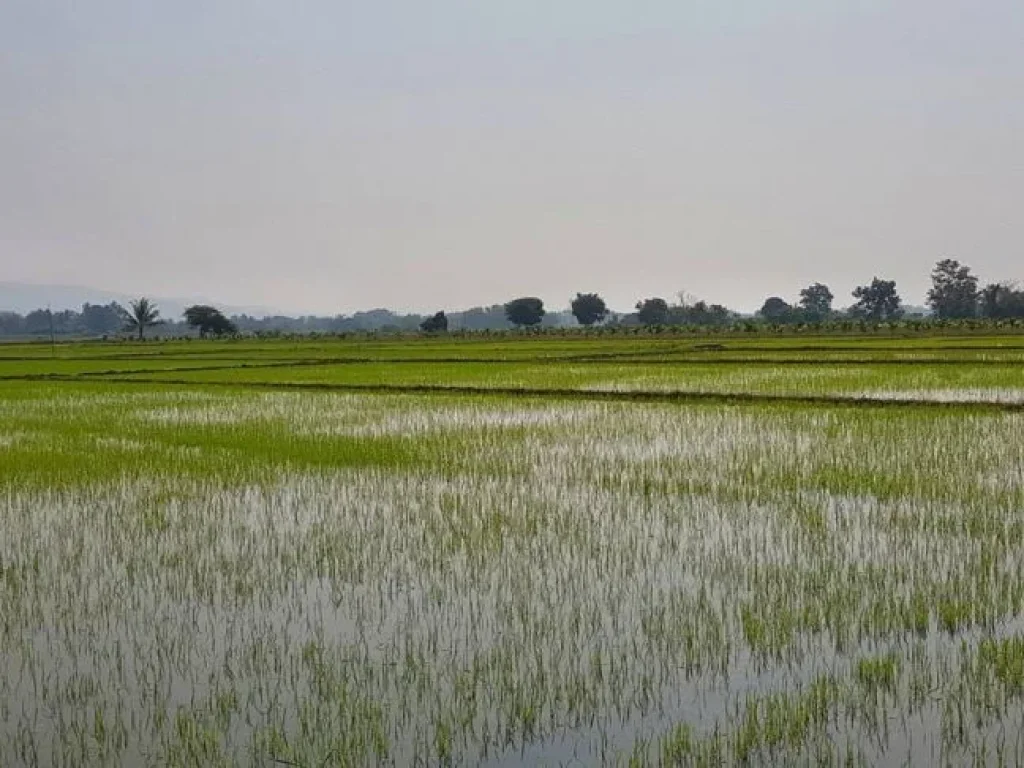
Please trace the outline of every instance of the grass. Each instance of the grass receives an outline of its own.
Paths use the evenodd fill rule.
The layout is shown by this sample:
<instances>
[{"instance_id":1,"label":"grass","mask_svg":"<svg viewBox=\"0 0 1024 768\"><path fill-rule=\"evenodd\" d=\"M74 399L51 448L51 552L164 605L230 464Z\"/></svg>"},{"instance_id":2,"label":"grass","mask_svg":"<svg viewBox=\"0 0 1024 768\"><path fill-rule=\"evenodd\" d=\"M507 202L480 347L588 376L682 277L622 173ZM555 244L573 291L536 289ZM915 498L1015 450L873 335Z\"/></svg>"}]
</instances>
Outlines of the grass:
<instances>
[{"instance_id":1,"label":"grass","mask_svg":"<svg viewBox=\"0 0 1024 768\"><path fill-rule=\"evenodd\" d=\"M146 381L171 380L184 383L299 384L332 386L457 387L639 392L675 392L801 396L869 397L883 399L989 400L1024 404L1024 391L1019 364L977 366L917 365L893 370L891 366L874 364L822 368L799 364L765 366L742 363L708 365L700 363L647 365L566 362L559 365L524 363L511 366L486 363L372 363L270 367L146 373Z\"/></svg>"},{"instance_id":2,"label":"grass","mask_svg":"<svg viewBox=\"0 0 1024 768\"><path fill-rule=\"evenodd\" d=\"M690 382L712 391L842 395L865 387L926 392L944 386L983 392L1020 386L1006 362L829 366L672 362L680 341L545 341L351 342L117 345L58 348L66 359L0 361L0 497L0 765L195 764L569 764L641 765L963 763L1023 761L1024 746L1014 735L1024 709L1020 509L1024 509L1024 414L960 401L943 406L844 405L842 401L636 403L590 399L588 386ZM348 393L210 386L216 380L265 384L321 374L342 382L367 378L490 386L494 375L511 379L500 394ZM897 342L946 360L942 347L984 343L936 339ZM588 355L648 356L649 364L567 361L584 346ZM321 364L320 356L424 358L424 362ZM885 342L841 339L833 353L859 359ZM517 385L576 390L579 398L515 395ZM206 363L179 385L159 381L159 370ZM772 338L745 353L768 359L775 350L809 344ZM467 347L509 363L443 362ZM109 381L111 366L146 372ZM60 372L61 380L23 378Z\"/></svg>"},{"instance_id":3,"label":"grass","mask_svg":"<svg viewBox=\"0 0 1024 768\"><path fill-rule=\"evenodd\" d=\"M989 402L1024 406L1024 391L1019 370L1024 358L1024 343L1012 336L955 338L870 338L800 337L719 339L722 351L702 351L707 341L680 338L596 339L586 337L525 339L332 340L225 342L180 342L58 345L55 352L46 346L24 344L0 346L0 380L119 378L190 385L307 386L326 388L442 388L599 392L708 394L734 396L812 397L947 402Z\"/></svg>"}]
</instances>

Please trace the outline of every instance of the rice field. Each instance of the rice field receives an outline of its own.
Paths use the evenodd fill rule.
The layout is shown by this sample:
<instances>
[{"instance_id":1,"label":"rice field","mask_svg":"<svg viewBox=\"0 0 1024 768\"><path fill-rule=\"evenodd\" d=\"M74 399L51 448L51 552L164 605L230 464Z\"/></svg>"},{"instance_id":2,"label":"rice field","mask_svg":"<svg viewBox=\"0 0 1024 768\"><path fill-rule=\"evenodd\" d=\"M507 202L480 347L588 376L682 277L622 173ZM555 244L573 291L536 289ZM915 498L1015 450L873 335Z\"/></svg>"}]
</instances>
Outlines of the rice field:
<instances>
[{"instance_id":1,"label":"rice field","mask_svg":"<svg viewBox=\"0 0 1024 768\"><path fill-rule=\"evenodd\" d=\"M1024 338L959 338L729 341L713 352L676 340L326 341L0 347L0 766L723 765L1013 765L1024 760Z\"/></svg>"}]
</instances>

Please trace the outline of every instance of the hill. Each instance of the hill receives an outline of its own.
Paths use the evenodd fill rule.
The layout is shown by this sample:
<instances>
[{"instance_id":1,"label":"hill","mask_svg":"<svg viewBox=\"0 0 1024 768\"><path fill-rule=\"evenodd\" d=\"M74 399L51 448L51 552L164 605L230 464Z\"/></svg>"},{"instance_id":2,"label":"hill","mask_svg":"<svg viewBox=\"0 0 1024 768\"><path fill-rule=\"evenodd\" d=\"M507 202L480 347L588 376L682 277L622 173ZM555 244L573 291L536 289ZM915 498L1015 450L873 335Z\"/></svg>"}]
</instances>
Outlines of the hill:
<instances>
[{"instance_id":1,"label":"hill","mask_svg":"<svg viewBox=\"0 0 1024 768\"><path fill-rule=\"evenodd\" d=\"M0 282L0 312L7 311L25 314L36 309L49 307L56 311L68 309L80 310L84 303L105 304L116 302L125 305L138 296L81 286L19 283L15 282ZM288 314L272 308L253 306L227 306L208 298L200 297L177 298L171 297L149 296L160 308L162 316L171 319L179 319L187 306L199 303L216 305L228 314L245 314L256 317Z\"/></svg>"}]
</instances>

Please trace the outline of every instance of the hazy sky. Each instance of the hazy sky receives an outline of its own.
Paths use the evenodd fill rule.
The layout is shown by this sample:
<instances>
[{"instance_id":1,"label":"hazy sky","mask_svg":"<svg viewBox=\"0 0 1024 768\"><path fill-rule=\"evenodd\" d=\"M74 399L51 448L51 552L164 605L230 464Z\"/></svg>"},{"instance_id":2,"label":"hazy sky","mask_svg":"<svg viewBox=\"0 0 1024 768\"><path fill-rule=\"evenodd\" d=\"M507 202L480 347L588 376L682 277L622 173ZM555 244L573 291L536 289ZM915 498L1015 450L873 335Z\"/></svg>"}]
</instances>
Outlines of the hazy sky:
<instances>
[{"instance_id":1,"label":"hazy sky","mask_svg":"<svg viewBox=\"0 0 1024 768\"><path fill-rule=\"evenodd\" d=\"M827 281L844 305L853 286L876 275L896 279L907 301L921 302L933 261L949 255L967 261L985 279L1024 279L1024 7L1022 0L454 0L233 0L1 0L0 5L0 280L81 284L132 293L209 296L229 304L256 304L329 313L381 306L412 310L454 309L532 293L560 307L577 291L598 291L623 310L642 296L688 294L750 310L772 292L792 299L809 281Z\"/></svg>"}]
</instances>

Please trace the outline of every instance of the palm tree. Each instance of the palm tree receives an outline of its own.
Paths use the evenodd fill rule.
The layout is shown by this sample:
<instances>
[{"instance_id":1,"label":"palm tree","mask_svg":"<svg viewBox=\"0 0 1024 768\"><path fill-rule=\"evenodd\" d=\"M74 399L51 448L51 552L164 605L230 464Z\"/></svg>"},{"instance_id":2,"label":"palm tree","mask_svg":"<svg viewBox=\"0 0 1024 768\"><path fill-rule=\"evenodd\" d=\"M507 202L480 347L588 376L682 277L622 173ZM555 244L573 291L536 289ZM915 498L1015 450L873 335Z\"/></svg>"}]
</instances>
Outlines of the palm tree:
<instances>
[{"instance_id":1,"label":"palm tree","mask_svg":"<svg viewBox=\"0 0 1024 768\"><path fill-rule=\"evenodd\" d=\"M129 303L130 309L125 312L126 330L137 331L139 340L143 341L145 328L163 324L163 320L159 319L159 309L146 296Z\"/></svg>"}]
</instances>

